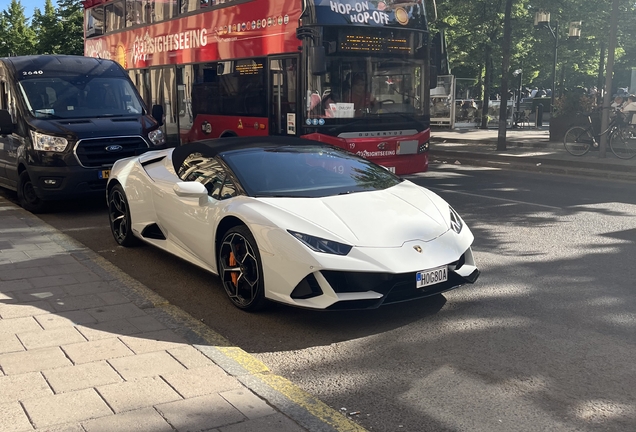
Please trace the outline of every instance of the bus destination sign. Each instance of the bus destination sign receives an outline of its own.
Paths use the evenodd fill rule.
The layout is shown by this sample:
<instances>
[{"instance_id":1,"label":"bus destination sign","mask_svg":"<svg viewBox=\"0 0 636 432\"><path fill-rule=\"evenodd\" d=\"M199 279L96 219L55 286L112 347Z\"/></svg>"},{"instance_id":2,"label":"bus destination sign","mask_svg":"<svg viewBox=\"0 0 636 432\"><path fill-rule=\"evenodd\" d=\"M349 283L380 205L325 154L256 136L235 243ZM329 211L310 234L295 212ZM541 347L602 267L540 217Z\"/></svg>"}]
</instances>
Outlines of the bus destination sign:
<instances>
[{"instance_id":1,"label":"bus destination sign","mask_svg":"<svg viewBox=\"0 0 636 432\"><path fill-rule=\"evenodd\" d=\"M407 38L399 37L385 37L366 35L358 35L346 34L341 36L339 47L340 51L361 53L390 54L388 53L408 54L412 54L412 49Z\"/></svg>"}]
</instances>

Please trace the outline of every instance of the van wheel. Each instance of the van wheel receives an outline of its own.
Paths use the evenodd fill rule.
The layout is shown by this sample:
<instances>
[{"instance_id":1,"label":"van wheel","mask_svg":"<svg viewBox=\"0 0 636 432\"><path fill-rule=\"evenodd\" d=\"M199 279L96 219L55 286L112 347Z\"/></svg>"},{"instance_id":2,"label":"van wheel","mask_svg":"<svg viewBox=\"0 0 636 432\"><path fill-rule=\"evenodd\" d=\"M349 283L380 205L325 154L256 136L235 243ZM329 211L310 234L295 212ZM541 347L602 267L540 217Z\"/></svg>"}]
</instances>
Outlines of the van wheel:
<instances>
[{"instance_id":1,"label":"van wheel","mask_svg":"<svg viewBox=\"0 0 636 432\"><path fill-rule=\"evenodd\" d=\"M38 197L33 184L27 171L25 169L19 176L17 192L19 204L25 209L33 213L41 213L46 211L47 203Z\"/></svg>"}]
</instances>

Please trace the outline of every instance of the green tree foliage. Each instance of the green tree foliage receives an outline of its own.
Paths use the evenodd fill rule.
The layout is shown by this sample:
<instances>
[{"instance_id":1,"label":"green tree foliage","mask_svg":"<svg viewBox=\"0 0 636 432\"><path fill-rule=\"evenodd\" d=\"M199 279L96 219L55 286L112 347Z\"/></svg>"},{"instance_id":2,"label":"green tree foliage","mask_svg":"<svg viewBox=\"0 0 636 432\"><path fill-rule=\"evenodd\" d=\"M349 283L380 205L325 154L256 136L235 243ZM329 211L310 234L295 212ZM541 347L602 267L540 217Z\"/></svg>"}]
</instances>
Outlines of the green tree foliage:
<instances>
[{"instance_id":1,"label":"green tree foliage","mask_svg":"<svg viewBox=\"0 0 636 432\"><path fill-rule=\"evenodd\" d=\"M36 7L30 20L25 15L25 10L19 0L11 0L10 6L0 13L0 56L39 54L63 54L82 55L84 51L83 34L83 8L80 0L58 0L56 8L50 0L46 0L43 11Z\"/></svg>"},{"instance_id":2,"label":"green tree foliage","mask_svg":"<svg viewBox=\"0 0 636 432\"><path fill-rule=\"evenodd\" d=\"M24 12L24 8L18 0L11 0L11 2L6 10L2 11L0 18L0 56L31 54L36 53L36 34L30 26Z\"/></svg>"},{"instance_id":3,"label":"green tree foliage","mask_svg":"<svg viewBox=\"0 0 636 432\"><path fill-rule=\"evenodd\" d=\"M555 31L557 22L559 39L557 69L557 89L598 86L598 79L601 47L608 45L611 0L515 0L512 10L511 20L512 26L510 70L523 68L523 87L551 88L555 40L549 30L544 28L534 29L534 14L541 9L551 13L550 22ZM438 0L439 19L435 26L445 29L453 74L460 78L472 78L486 88L489 83L495 88L491 95L497 92L501 78L501 70L493 68L490 83L483 82L488 64L487 55L490 51L494 64L499 64L502 57L504 18L504 0ZM614 88L630 86L631 68L636 66L636 40L633 36L636 32L636 3L632 0L622 0L616 57ZM568 40L569 23L573 21L582 21L580 40Z\"/></svg>"}]
</instances>

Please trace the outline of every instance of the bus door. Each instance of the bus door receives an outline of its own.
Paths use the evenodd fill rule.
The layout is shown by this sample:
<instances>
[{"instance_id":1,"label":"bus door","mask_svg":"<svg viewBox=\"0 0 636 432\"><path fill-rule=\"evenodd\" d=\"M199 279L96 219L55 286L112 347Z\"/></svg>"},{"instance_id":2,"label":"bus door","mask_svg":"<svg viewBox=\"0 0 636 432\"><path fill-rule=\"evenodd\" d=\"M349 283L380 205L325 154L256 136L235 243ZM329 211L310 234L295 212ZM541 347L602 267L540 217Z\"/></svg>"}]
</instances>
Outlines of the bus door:
<instances>
[{"instance_id":1,"label":"bus door","mask_svg":"<svg viewBox=\"0 0 636 432\"><path fill-rule=\"evenodd\" d=\"M271 135L282 135L297 136L299 127L297 123L300 119L298 114L299 102L298 81L298 56L276 56L269 58L269 123Z\"/></svg>"}]
</instances>

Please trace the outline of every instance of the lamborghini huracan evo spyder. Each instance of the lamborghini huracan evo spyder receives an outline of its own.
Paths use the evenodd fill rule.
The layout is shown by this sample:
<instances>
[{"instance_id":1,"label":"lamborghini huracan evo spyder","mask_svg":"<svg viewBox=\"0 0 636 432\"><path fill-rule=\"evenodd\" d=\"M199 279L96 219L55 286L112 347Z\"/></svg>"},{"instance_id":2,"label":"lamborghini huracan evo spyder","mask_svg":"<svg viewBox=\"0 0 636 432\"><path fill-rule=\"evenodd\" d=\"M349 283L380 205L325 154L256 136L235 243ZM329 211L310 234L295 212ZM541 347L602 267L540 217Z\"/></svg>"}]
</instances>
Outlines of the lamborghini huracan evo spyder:
<instances>
[{"instance_id":1,"label":"lamborghini huracan evo spyder","mask_svg":"<svg viewBox=\"0 0 636 432\"><path fill-rule=\"evenodd\" d=\"M269 300L312 309L362 309L433 295L473 282L480 276L471 251L473 235L455 210L435 193L397 176L382 167L343 150L305 139L282 137L248 137L201 141L116 161L110 173L107 190L110 224L115 240L124 247L142 240L218 275L230 300L237 308L255 310L262 308Z\"/></svg>"}]
</instances>

